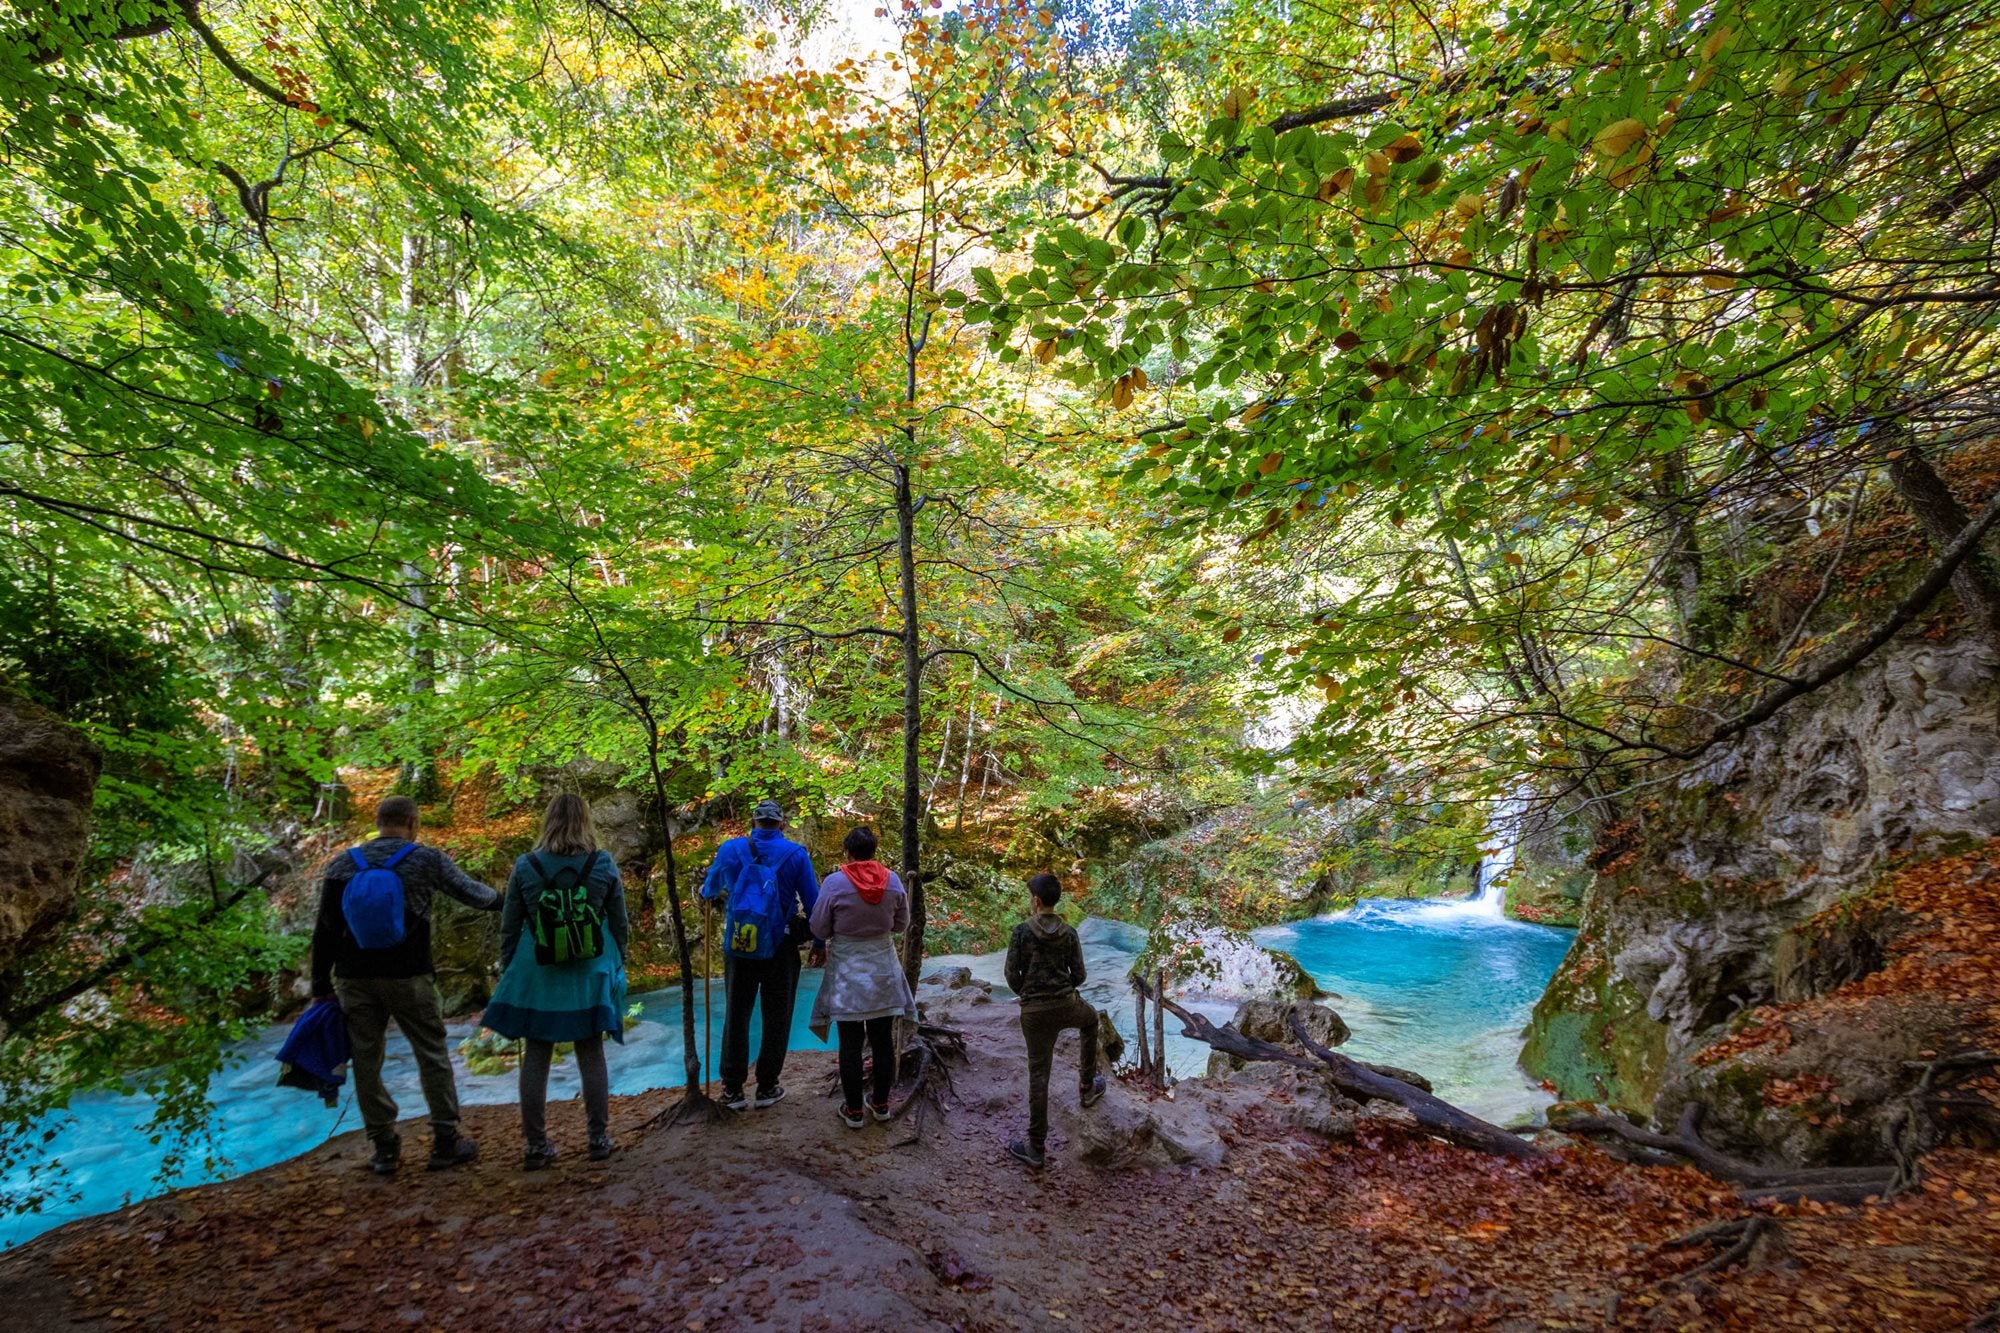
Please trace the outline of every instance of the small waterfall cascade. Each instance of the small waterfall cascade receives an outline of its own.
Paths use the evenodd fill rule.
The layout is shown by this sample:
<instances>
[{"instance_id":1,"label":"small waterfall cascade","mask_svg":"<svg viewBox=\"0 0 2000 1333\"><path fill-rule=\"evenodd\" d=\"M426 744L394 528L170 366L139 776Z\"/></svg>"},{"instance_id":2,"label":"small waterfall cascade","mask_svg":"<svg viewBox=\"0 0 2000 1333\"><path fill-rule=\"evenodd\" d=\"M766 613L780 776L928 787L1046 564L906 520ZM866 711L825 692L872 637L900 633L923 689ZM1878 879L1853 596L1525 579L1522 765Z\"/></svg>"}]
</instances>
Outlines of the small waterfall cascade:
<instances>
[{"instance_id":1,"label":"small waterfall cascade","mask_svg":"<svg viewBox=\"0 0 2000 1333\"><path fill-rule=\"evenodd\" d=\"M1504 917L1506 881L1515 863L1522 830L1526 798L1521 792L1495 798L1490 811L1476 871L1476 893L1471 905L1478 915L1498 920Z\"/></svg>"}]
</instances>

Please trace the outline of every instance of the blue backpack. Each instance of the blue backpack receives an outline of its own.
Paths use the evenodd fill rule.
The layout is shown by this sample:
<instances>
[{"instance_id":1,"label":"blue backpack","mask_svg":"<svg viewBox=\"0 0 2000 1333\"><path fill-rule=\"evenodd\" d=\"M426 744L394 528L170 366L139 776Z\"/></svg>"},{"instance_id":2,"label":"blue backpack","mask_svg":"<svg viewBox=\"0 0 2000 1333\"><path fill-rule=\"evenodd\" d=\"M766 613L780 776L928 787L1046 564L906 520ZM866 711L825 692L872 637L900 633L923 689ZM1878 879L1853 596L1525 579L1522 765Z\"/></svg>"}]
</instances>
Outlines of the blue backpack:
<instances>
[{"instance_id":1,"label":"blue backpack","mask_svg":"<svg viewBox=\"0 0 2000 1333\"><path fill-rule=\"evenodd\" d=\"M787 929L788 922L782 911L782 897L776 881L776 868L759 860L754 834L744 838L749 861L741 871L729 892L725 925L726 950L731 956L752 959L768 959L774 956Z\"/></svg>"},{"instance_id":2,"label":"blue backpack","mask_svg":"<svg viewBox=\"0 0 2000 1333\"><path fill-rule=\"evenodd\" d=\"M380 867L369 867L360 849L350 849L349 855L357 866L357 873L348 881L342 896L342 911L350 931L362 949L386 949L400 944L405 936L405 892L403 881L394 868L415 849L418 844L410 843L397 851Z\"/></svg>"}]
</instances>

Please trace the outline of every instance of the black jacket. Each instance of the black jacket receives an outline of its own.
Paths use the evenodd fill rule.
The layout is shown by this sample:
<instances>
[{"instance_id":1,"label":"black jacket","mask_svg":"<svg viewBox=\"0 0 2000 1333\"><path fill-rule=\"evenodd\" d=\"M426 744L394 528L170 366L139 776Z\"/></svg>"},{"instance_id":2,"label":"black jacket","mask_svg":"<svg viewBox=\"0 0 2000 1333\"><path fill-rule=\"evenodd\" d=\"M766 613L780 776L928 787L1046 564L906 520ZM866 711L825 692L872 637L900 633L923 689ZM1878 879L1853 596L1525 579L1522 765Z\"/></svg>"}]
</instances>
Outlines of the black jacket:
<instances>
[{"instance_id":1,"label":"black jacket","mask_svg":"<svg viewBox=\"0 0 2000 1333\"><path fill-rule=\"evenodd\" d=\"M1015 991L1025 1010L1068 1000L1085 981L1086 974L1081 944L1075 930L1054 913L1044 912L1017 925L1012 933L1004 971L1008 986Z\"/></svg>"},{"instance_id":2,"label":"black jacket","mask_svg":"<svg viewBox=\"0 0 2000 1333\"><path fill-rule=\"evenodd\" d=\"M480 910L498 910L503 899L494 889L471 878L442 851L421 844L395 867L405 887L405 939L387 949L362 949L354 939L341 908L343 891L358 869L345 849L326 867L312 942L313 994L317 997L332 995L334 975L347 979L399 979L431 974L435 969L432 957L431 924L434 897L439 891ZM370 867L383 865L408 840L379 836L359 848Z\"/></svg>"}]
</instances>

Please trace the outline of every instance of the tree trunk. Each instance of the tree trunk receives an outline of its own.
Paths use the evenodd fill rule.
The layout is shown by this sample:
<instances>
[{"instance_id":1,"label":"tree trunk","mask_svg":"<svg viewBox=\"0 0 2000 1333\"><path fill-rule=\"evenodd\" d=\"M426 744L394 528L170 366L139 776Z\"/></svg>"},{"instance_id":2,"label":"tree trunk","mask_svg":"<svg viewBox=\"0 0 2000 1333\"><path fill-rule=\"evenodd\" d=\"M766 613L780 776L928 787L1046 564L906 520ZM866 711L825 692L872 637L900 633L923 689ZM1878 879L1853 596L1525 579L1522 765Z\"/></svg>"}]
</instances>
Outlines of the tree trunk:
<instances>
[{"instance_id":1,"label":"tree trunk","mask_svg":"<svg viewBox=\"0 0 2000 1333\"><path fill-rule=\"evenodd\" d=\"M428 637L429 627L427 621L428 597L422 570L414 564L405 564L402 570L412 610L408 622L410 670L398 791L424 804L435 801L439 793L437 766L430 730L433 721L436 683L436 652Z\"/></svg>"},{"instance_id":2,"label":"tree trunk","mask_svg":"<svg viewBox=\"0 0 2000 1333\"><path fill-rule=\"evenodd\" d=\"M1922 525L1933 546L1942 552L1970 522L1966 511L1920 449L1911 444L1889 462L1889 476L1901 500ZM1950 584L1975 629L2000 648L2000 594L1977 550L1954 570Z\"/></svg>"},{"instance_id":3,"label":"tree trunk","mask_svg":"<svg viewBox=\"0 0 2000 1333\"><path fill-rule=\"evenodd\" d=\"M921 663L914 554L914 527L915 507L908 461L898 461L895 472L904 686L903 713L903 794L901 828L902 849L901 872L909 899L910 917L903 962L906 979L914 990L923 962L926 913L925 891L920 868L920 794Z\"/></svg>"}]
</instances>

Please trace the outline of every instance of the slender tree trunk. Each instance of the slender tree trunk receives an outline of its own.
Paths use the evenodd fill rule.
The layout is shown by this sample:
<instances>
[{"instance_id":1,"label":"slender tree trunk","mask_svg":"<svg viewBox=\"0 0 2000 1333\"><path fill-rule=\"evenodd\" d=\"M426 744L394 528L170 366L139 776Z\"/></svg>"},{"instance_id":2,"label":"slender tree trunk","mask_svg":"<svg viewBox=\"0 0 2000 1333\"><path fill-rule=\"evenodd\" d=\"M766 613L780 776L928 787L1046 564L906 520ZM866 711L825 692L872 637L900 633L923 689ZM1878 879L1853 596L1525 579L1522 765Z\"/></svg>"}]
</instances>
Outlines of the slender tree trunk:
<instances>
[{"instance_id":1,"label":"slender tree trunk","mask_svg":"<svg viewBox=\"0 0 2000 1333\"><path fill-rule=\"evenodd\" d=\"M1963 531L1970 517L1921 450L1912 443L1889 463L1889 475L1900 499L1924 529L1935 549L1943 550ZM1951 586L1976 630L2000 648L2000 594L1977 550L1952 575Z\"/></svg>"},{"instance_id":2,"label":"slender tree trunk","mask_svg":"<svg viewBox=\"0 0 2000 1333\"><path fill-rule=\"evenodd\" d=\"M410 643L410 677L406 704L404 749L397 787L400 792L426 804L435 800L439 792L436 756L432 748L431 726L433 722L436 685L436 652L429 639L427 619L428 597L422 570L416 564L406 564L402 570L412 608L407 631Z\"/></svg>"},{"instance_id":3,"label":"slender tree trunk","mask_svg":"<svg viewBox=\"0 0 2000 1333\"><path fill-rule=\"evenodd\" d=\"M903 799L901 817L901 873L909 897L910 917L903 962L906 979L914 989L923 962L926 915L926 898L920 863L920 799L921 662L914 552L915 504L911 486L910 463L900 459L895 468L904 687L903 712Z\"/></svg>"}]
</instances>

